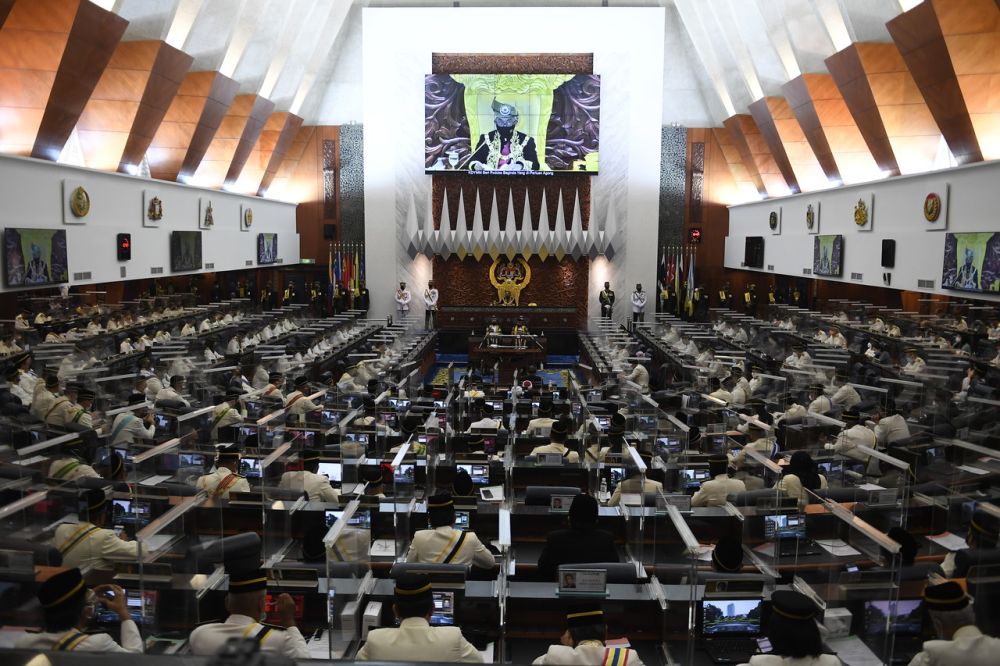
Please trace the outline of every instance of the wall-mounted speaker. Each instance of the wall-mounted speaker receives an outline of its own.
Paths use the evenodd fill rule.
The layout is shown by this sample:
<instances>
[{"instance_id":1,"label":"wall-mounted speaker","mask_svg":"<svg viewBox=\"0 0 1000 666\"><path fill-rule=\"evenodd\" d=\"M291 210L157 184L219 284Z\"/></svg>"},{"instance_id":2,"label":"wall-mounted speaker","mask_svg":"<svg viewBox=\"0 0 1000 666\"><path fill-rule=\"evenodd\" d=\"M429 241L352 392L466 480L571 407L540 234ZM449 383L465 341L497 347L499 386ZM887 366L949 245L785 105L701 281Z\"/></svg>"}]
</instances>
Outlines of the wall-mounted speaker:
<instances>
[{"instance_id":1,"label":"wall-mounted speaker","mask_svg":"<svg viewBox=\"0 0 1000 666\"><path fill-rule=\"evenodd\" d=\"M335 224L323 224L323 234L324 240L334 240L336 237L336 229Z\"/></svg>"},{"instance_id":2,"label":"wall-mounted speaker","mask_svg":"<svg viewBox=\"0 0 1000 666\"><path fill-rule=\"evenodd\" d=\"M882 239L881 266L887 268L893 268L895 263L896 243L895 239Z\"/></svg>"}]
</instances>

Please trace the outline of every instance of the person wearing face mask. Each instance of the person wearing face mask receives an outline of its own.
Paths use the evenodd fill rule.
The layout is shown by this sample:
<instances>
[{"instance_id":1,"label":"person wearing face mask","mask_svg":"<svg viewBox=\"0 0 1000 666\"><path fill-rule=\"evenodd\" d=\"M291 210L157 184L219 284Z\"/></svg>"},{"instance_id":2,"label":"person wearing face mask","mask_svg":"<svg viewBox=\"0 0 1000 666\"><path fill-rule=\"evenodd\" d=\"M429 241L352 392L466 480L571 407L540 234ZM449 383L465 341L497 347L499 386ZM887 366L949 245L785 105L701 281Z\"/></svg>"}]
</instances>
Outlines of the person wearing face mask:
<instances>
[{"instance_id":1,"label":"person wearing face mask","mask_svg":"<svg viewBox=\"0 0 1000 666\"><path fill-rule=\"evenodd\" d=\"M905 350L905 363L901 368L901 372L911 375L916 375L922 373L926 365L925 361L917 353L917 349L913 347L910 347Z\"/></svg>"},{"instance_id":2,"label":"person wearing face mask","mask_svg":"<svg viewBox=\"0 0 1000 666\"><path fill-rule=\"evenodd\" d=\"M632 317L633 323L644 321L644 315L646 303L646 295L642 288L642 285L637 283L636 288L631 295L632 311Z\"/></svg>"},{"instance_id":3,"label":"person wearing face mask","mask_svg":"<svg viewBox=\"0 0 1000 666\"><path fill-rule=\"evenodd\" d=\"M394 299L396 303L397 313L400 318L405 317L408 313L412 297L411 293L407 287L405 282L400 282L399 287L395 293Z\"/></svg>"},{"instance_id":4,"label":"person wearing face mask","mask_svg":"<svg viewBox=\"0 0 1000 666\"><path fill-rule=\"evenodd\" d=\"M58 652L143 653L143 641L136 624L130 615L124 590L117 585L110 584L88 589L79 568L71 568L52 575L39 585L37 595L43 611L43 628L41 632L24 634L18 637L14 645L16 649L54 651ZM108 633L86 633L87 627L93 622L97 604L105 606L116 614L120 622L121 644L117 643Z\"/></svg>"}]
</instances>

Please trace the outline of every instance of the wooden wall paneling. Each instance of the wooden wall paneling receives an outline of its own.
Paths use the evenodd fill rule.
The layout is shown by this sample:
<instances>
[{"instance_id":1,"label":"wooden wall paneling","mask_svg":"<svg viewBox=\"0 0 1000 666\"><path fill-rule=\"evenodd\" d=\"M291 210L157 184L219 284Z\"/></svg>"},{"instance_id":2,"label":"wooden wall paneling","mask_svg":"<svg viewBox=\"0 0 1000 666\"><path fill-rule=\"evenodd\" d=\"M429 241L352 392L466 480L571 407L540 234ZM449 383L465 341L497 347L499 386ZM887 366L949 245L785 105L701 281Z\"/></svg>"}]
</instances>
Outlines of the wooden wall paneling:
<instances>
[{"instance_id":1,"label":"wooden wall paneling","mask_svg":"<svg viewBox=\"0 0 1000 666\"><path fill-rule=\"evenodd\" d=\"M702 232L702 242L697 246L696 265L696 282L705 287L722 284L726 278L727 271L724 267L725 238L728 234L728 203L738 185L731 171L726 151L717 139L715 130L709 128L688 128L688 145L686 169L690 173L694 145L701 142L704 146L703 191L699 224L694 224L694 216L689 214L685 216L684 238L686 243L689 230L696 225ZM691 197L686 197L686 207L691 208Z\"/></svg>"},{"instance_id":2,"label":"wooden wall paneling","mask_svg":"<svg viewBox=\"0 0 1000 666\"><path fill-rule=\"evenodd\" d=\"M335 224L338 236L340 232L339 206L334 218L326 218L324 205L323 146L324 141L335 141L339 146L339 128L334 126L310 127L308 133L296 138L304 143L301 157L297 162L294 172L290 176L286 191L294 192L294 199L300 202L296 210L296 228L300 238L300 257L311 258L318 264L326 266L328 258L328 241L323 238L323 224ZM339 151L334 151L335 169L339 172Z\"/></svg>"},{"instance_id":3,"label":"wooden wall paneling","mask_svg":"<svg viewBox=\"0 0 1000 666\"><path fill-rule=\"evenodd\" d=\"M129 172L132 167L141 163L184 80L193 62L193 57L163 42L158 42L158 48L146 86L141 98L118 168L120 172Z\"/></svg>"},{"instance_id":4,"label":"wooden wall paneling","mask_svg":"<svg viewBox=\"0 0 1000 666\"><path fill-rule=\"evenodd\" d=\"M725 120L723 125L730 131L744 155L744 164L752 163L760 177L763 192L769 196L783 196L789 194L790 188L781 169L772 153L768 141L766 141L754 119L750 114L738 114ZM791 167L786 167L789 172Z\"/></svg>"},{"instance_id":5,"label":"wooden wall paneling","mask_svg":"<svg viewBox=\"0 0 1000 666\"><path fill-rule=\"evenodd\" d=\"M312 126L302 125L296 133L269 187L269 191L277 198L285 200L301 201L306 198L298 194L293 178L297 172L299 163L303 156L316 128Z\"/></svg>"},{"instance_id":6,"label":"wooden wall paneling","mask_svg":"<svg viewBox=\"0 0 1000 666\"><path fill-rule=\"evenodd\" d=\"M277 174L303 123L303 119L295 114L285 112L278 114L281 119L280 127L276 130L266 128L261 137L261 163L264 169L262 176L259 181L256 193L259 196L264 196Z\"/></svg>"},{"instance_id":7,"label":"wooden wall paneling","mask_svg":"<svg viewBox=\"0 0 1000 666\"><path fill-rule=\"evenodd\" d=\"M3 26L10 12L14 5L15 0L0 0L0 29Z\"/></svg>"},{"instance_id":8,"label":"wooden wall paneling","mask_svg":"<svg viewBox=\"0 0 1000 666\"><path fill-rule=\"evenodd\" d=\"M828 178L850 184L871 180L880 176L880 169L850 112L831 74L804 74L788 82L782 87L786 97L816 156Z\"/></svg>"},{"instance_id":9,"label":"wooden wall paneling","mask_svg":"<svg viewBox=\"0 0 1000 666\"><path fill-rule=\"evenodd\" d=\"M886 25L950 150L959 164L982 161L983 157L949 52L934 3L925 1L890 20ZM948 0L959 5L967 4L965 0Z\"/></svg>"},{"instance_id":10,"label":"wooden wall paneling","mask_svg":"<svg viewBox=\"0 0 1000 666\"><path fill-rule=\"evenodd\" d=\"M248 122L257 104L258 96L249 94L235 96L219 125L191 179L197 185L211 187L220 187L226 182L228 173L248 126ZM256 121L253 127L257 128Z\"/></svg>"},{"instance_id":11,"label":"wooden wall paneling","mask_svg":"<svg viewBox=\"0 0 1000 666\"><path fill-rule=\"evenodd\" d=\"M253 150L263 132L268 119L274 109L275 103L259 95L255 95L254 100L225 177L224 185L235 185Z\"/></svg>"},{"instance_id":12,"label":"wooden wall paneling","mask_svg":"<svg viewBox=\"0 0 1000 666\"><path fill-rule=\"evenodd\" d=\"M724 121L724 127L716 130L716 138L725 153L730 170L737 182L748 182L757 195L766 195L767 193L746 142L742 134L735 125L739 122L732 118Z\"/></svg>"},{"instance_id":13,"label":"wooden wall paneling","mask_svg":"<svg viewBox=\"0 0 1000 666\"><path fill-rule=\"evenodd\" d=\"M192 180L211 147L212 143L235 101L239 85L235 80L218 74L212 82L202 113L192 136L178 175L178 180Z\"/></svg>"},{"instance_id":14,"label":"wooden wall paneling","mask_svg":"<svg viewBox=\"0 0 1000 666\"><path fill-rule=\"evenodd\" d=\"M772 97L764 97L750 104L749 108L751 115L768 147L781 174L792 193L802 191L801 174L793 167L789 152L797 141L784 142L782 133L778 127L778 123L790 119L795 120L784 98ZM805 140L799 127L796 139L801 138L804 144Z\"/></svg>"}]
</instances>

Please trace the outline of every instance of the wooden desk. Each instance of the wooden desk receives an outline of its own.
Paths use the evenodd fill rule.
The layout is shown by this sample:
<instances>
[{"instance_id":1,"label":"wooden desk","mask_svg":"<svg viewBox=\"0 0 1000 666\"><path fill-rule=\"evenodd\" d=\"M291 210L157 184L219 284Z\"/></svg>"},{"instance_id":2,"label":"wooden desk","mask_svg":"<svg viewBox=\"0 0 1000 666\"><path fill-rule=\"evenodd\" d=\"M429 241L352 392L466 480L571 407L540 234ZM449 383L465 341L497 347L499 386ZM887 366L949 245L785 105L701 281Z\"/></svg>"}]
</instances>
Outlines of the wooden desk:
<instances>
[{"instance_id":1,"label":"wooden desk","mask_svg":"<svg viewBox=\"0 0 1000 666\"><path fill-rule=\"evenodd\" d=\"M501 382L507 383L513 378L513 374L516 369L533 365L538 366L544 363L547 352L547 339L542 337L527 338L524 346L514 346L514 338L507 336L500 337L502 343L494 347L484 343L484 336L469 336L468 341L468 354L470 365L477 365L484 361L487 367L491 367L495 363L499 363Z\"/></svg>"}]
</instances>

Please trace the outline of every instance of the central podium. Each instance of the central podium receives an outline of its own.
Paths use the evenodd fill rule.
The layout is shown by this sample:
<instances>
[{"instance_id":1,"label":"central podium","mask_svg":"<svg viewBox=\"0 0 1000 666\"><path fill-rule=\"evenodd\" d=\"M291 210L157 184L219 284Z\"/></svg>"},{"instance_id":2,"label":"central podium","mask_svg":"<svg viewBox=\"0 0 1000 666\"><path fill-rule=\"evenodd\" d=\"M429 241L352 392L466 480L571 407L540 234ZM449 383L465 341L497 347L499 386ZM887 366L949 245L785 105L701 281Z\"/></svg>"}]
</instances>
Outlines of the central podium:
<instances>
[{"instance_id":1,"label":"central podium","mask_svg":"<svg viewBox=\"0 0 1000 666\"><path fill-rule=\"evenodd\" d=\"M578 320L578 311L576 307L522 307L484 306L443 306L439 309L437 326L441 329L484 332L491 319L495 316L504 332L509 332L517 321L519 317L523 316L530 332L537 335L543 332L554 331L560 332L575 331L581 326Z\"/></svg>"}]
</instances>

